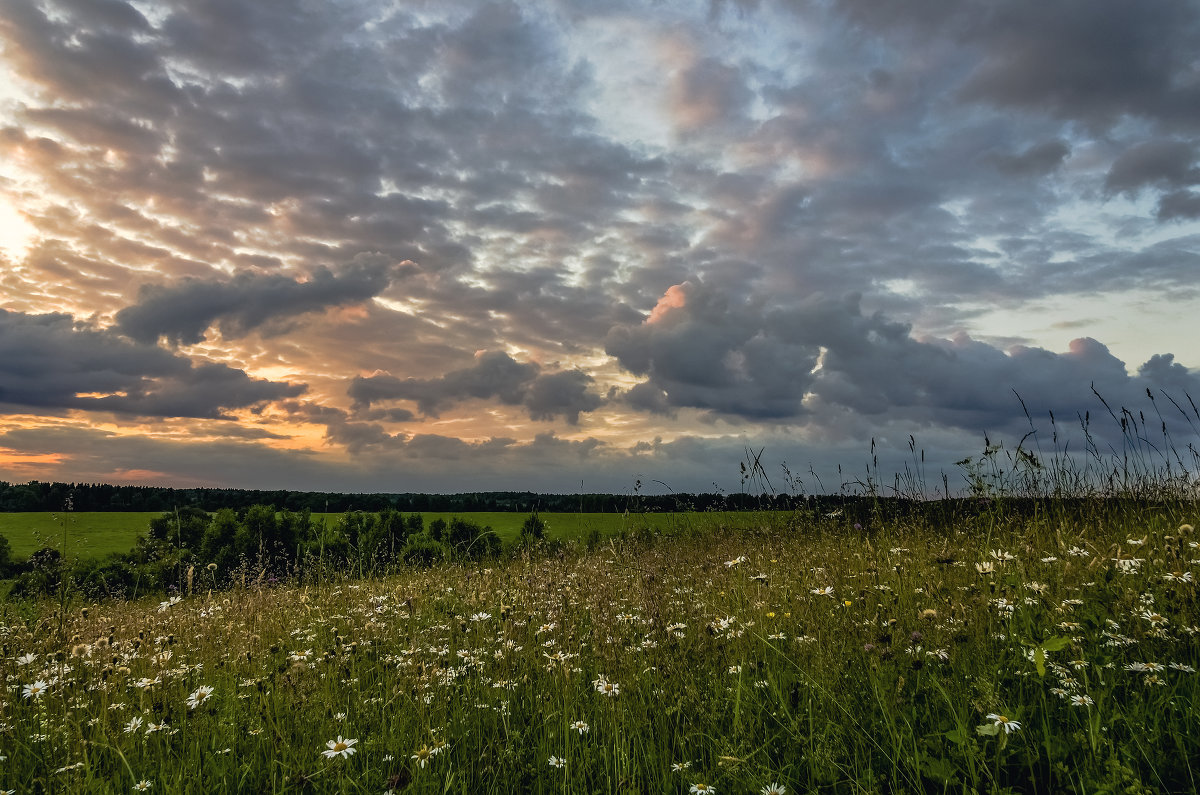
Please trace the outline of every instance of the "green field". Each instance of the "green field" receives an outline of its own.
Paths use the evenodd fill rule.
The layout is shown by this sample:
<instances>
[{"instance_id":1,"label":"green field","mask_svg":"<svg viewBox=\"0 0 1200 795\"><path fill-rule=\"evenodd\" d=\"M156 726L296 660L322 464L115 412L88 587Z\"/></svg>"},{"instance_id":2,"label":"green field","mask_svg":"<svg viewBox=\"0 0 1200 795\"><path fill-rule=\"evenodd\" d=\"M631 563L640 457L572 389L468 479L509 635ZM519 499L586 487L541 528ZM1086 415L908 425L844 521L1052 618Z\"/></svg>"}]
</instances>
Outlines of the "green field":
<instances>
[{"instance_id":1,"label":"green field","mask_svg":"<svg viewBox=\"0 0 1200 795\"><path fill-rule=\"evenodd\" d=\"M13 558L23 559L36 550L47 546L63 550L67 558L102 557L112 552L128 552L138 536L145 533L151 520L162 514L158 512L34 512L30 513L0 513L0 533L10 541ZM684 521L691 523L720 523L740 525L758 521L753 513L717 513L693 514L541 513L540 517L547 523L547 538L561 540L583 539L594 529L605 536L646 526L661 530ZM422 512L426 525L439 518L447 521L457 516L483 526L490 526L508 545L519 538L521 526L529 514L513 512L482 512L466 513ZM337 522L341 514L312 514L315 521Z\"/></svg>"},{"instance_id":2,"label":"green field","mask_svg":"<svg viewBox=\"0 0 1200 795\"><path fill-rule=\"evenodd\" d=\"M146 532L150 520L161 514L138 512L96 512L80 513L58 512L35 512L31 513L0 513L0 534L9 539L13 558L24 559L37 549L51 547L62 550L67 558L102 557L113 552L126 552L131 549L137 536Z\"/></svg>"}]
</instances>

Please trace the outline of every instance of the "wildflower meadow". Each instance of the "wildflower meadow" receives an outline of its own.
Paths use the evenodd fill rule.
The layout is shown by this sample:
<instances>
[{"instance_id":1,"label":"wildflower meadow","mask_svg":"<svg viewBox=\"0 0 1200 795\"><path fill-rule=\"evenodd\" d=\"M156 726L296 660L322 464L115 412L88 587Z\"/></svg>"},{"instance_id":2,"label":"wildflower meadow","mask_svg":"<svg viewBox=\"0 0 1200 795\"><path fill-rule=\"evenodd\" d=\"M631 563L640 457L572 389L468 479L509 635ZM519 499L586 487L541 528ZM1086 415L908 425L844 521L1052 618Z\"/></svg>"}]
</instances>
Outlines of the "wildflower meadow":
<instances>
[{"instance_id":1,"label":"wildflower meadow","mask_svg":"<svg viewBox=\"0 0 1200 795\"><path fill-rule=\"evenodd\" d=\"M668 530L617 537L595 545L530 545L490 562L447 562L369 579L203 589L165 599L9 602L0 607L4 688L0 701L0 790L11 792L113 793L122 792L718 792L1195 792L1200 745L1200 624L1194 572L1200 560L1191 502L1028 504L1025 509L985 500L955 518L877 508L861 519L835 513L763 513L759 525L733 531L698 514Z\"/></svg>"}]
</instances>

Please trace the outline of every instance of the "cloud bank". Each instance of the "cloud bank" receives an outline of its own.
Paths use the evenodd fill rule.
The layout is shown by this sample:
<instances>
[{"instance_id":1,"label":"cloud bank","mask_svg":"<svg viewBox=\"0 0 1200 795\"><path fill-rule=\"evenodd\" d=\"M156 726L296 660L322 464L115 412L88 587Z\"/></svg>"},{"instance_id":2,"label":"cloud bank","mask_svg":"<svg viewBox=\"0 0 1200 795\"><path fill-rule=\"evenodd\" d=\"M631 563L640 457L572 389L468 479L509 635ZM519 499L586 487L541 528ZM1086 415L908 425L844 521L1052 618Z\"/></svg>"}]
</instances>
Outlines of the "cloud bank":
<instances>
[{"instance_id":1,"label":"cloud bank","mask_svg":"<svg viewBox=\"0 0 1200 795\"><path fill-rule=\"evenodd\" d=\"M0 229L0 389L1 477L97 475L96 444L144 452L166 479L222 478L214 422L237 451L273 467L271 479L363 478L362 488L467 477L482 484L524 473L532 489L556 467L582 474L662 467L657 479L712 486L694 455L738 458L746 445L779 449L779 457L829 462L877 439L899 446L921 433L952 463L984 433L1022 437L1032 416L1075 417L1109 403L1145 406L1147 392L1184 398L1197 392L1200 243L1200 10L1192 3L1097 0L882 4L863 0L634 3L563 0L226 4L129 0L0 0L0 58L13 80L0 89L0 180L4 201L35 233L31 239Z\"/></svg>"}]
</instances>

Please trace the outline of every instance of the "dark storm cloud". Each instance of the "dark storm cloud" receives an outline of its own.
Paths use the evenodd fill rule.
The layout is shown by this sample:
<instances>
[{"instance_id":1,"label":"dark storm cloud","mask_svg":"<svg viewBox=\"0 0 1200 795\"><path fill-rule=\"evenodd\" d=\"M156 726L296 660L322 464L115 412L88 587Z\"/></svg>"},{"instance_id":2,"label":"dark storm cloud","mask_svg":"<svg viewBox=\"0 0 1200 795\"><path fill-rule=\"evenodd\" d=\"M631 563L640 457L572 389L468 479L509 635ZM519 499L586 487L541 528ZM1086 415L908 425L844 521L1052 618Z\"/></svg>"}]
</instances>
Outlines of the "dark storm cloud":
<instances>
[{"instance_id":1,"label":"dark storm cloud","mask_svg":"<svg viewBox=\"0 0 1200 795\"><path fill-rule=\"evenodd\" d=\"M229 411L301 394L305 386L251 378L243 371L223 364L194 362L151 345L134 344L108 331L92 329L63 314L30 315L0 309L0 403L43 409L73 408L154 417L224 418Z\"/></svg>"},{"instance_id":2,"label":"dark storm cloud","mask_svg":"<svg viewBox=\"0 0 1200 795\"><path fill-rule=\"evenodd\" d=\"M1182 219L1200 219L1200 192L1192 191L1174 191L1160 197L1157 213L1157 217L1161 220Z\"/></svg>"},{"instance_id":3,"label":"dark storm cloud","mask_svg":"<svg viewBox=\"0 0 1200 795\"><path fill-rule=\"evenodd\" d=\"M1147 141L1133 146L1121 154L1112 164L1105 179L1105 189L1111 193L1134 192L1146 186L1183 187L1200 183L1200 168L1196 166L1197 155L1195 142L1169 139Z\"/></svg>"},{"instance_id":4,"label":"dark storm cloud","mask_svg":"<svg viewBox=\"0 0 1200 795\"><path fill-rule=\"evenodd\" d=\"M1051 3L1022 0L1009 3L957 8L960 18L976 14L975 20L963 21L967 42L981 47L981 61L962 88L962 95L968 99L1050 113L1062 117L1107 125L1127 113L1193 128L1200 119L1200 85L1194 78L1194 46L1200 15L1196 4L1157 0L1135 3L1124 0L1075 0Z\"/></svg>"},{"instance_id":5,"label":"dark storm cloud","mask_svg":"<svg viewBox=\"0 0 1200 795\"><path fill-rule=\"evenodd\" d=\"M650 383L665 393L671 405L708 409L727 414L764 419L796 417L802 413L801 403L820 351L811 340L787 338L766 327L763 307L747 303L732 305L721 293L687 281L670 292L646 324L615 327L606 340L606 352L615 357L631 373L650 376ZM647 391L630 396L631 400L645 402Z\"/></svg>"},{"instance_id":6,"label":"dark storm cloud","mask_svg":"<svg viewBox=\"0 0 1200 795\"><path fill-rule=\"evenodd\" d=\"M847 409L859 416L904 417L922 424L943 424L977 431L1010 428L1024 416L1016 394L1036 409L1068 414L1089 400L1092 387L1117 404L1137 403L1148 387L1200 395L1200 376L1165 356L1153 358L1133 377L1107 347L1091 338L1076 339L1065 354L1020 345L1007 352L962 334L950 340L913 338L910 325L861 311L858 295L835 300L820 295L788 308L763 309L750 304L732 304L701 283L689 282L671 290L643 325L615 327L606 348L627 370L648 380L625 395L625 401L661 413L665 406L706 409L718 416L787 420L802 419L818 407Z\"/></svg>"},{"instance_id":7,"label":"dark storm cloud","mask_svg":"<svg viewBox=\"0 0 1200 795\"><path fill-rule=\"evenodd\" d=\"M502 351L477 354L475 363L470 367L452 371L434 379L400 378L388 375L355 377L347 392L358 407L369 407L375 403L393 400L414 401L423 415L436 416L448 406L470 399L496 399L506 405L521 405L527 409L532 420L548 420L561 415L569 424L577 424L580 413L595 410L604 401L589 390L594 378L580 371L543 372L542 366L532 362L520 363Z\"/></svg>"},{"instance_id":8,"label":"dark storm cloud","mask_svg":"<svg viewBox=\"0 0 1200 795\"><path fill-rule=\"evenodd\" d=\"M634 386L622 394L617 393L616 388L610 397L622 399L635 409L653 414L667 416L673 416L676 412L671 405L669 396L666 391L650 382L644 382Z\"/></svg>"},{"instance_id":9,"label":"dark storm cloud","mask_svg":"<svg viewBox=\"0 0 1200 795\"><path fill-rule=\"evenodd\" d=\"M206 330L215 325L226 339L242 336L272 321L336 306L360 302L378 295L388 287L398 270L391 264L367 261L344 266L336 273L320 267L303 281L280 275L244 272L225 282L186 280L170 286L145 286L140 290L138 303L116 312L116 329L138 342L155 343L161 336L176 344L193 344L203 340Z\"/></svg>"}]
</instances>

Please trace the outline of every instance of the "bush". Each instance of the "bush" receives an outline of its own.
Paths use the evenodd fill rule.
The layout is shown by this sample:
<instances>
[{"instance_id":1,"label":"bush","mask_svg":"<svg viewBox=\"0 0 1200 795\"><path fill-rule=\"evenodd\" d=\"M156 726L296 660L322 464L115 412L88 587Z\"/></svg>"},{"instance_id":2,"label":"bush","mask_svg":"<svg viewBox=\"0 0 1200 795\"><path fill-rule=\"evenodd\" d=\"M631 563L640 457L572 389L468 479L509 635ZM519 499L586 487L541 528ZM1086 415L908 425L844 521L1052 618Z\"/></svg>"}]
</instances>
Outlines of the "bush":
<instances>
[{"instance_id":1,"label":"bush","mask_svg":"<svg viewBox=\"0 0 1200 795\"><path fill-rule=\"evenodd\" d=\"M62 582L63 564L60 550L49 547L45 547L34 552L17 577L10 592L10 596L36 596L53 594Z\"/></svg>"},{"instance_id":2,"label":"bush","mask_svg":"<svg viewBox=\"0 0 1200 795\"><path fill-rule=\"evenodd\" d=\"M536 510L524 522L521 529L521 538L524 543L529 543L541 541L545 538L546 525L544 521L540 519Z\"/></svg>"},{"instance_id":3,"label":"bush","mask_svg":"<svg viewBox=\"0 0 1200 795\"><path fill-rule=\"evenodd\" d=\"M11 544L5 536L0 535L0 579L10 576L13 567L13 563L11 557Z\"/></svg>"},{"instance_id":4,"label":"bush","mask_svg":"<svg viewBox=\"0 0 1200 795\"><path fill-rule=\"evenodd\" d=\"M444 542L455 557L471 560L476 560L498 556L502 543L490 526L482 527L474 523L456 517L451 520L444 536Z\"/></svg>"},{"instance_id":5,"label":"bush","mask_svg":"<svg viewBox=\"0 0 1200 795\"><path fill-rule=\"evenodd\" d=\"M112 554L104 558L84 560L77 564L72 574L72 579L76 587L88 598L117 598L122 599L132 597L139 583L141 573L121 554Z\"/></svg>"},{"instance_id":6,"label":"bush","mask_svg":"<svg viewBox=\"0 0 1200 795\"><path fill-rule=\"evenodd\" d=\"M406 564L416 566L431 566L442 558L444 554L443 546L439 543L428 533L423 532L409 536L401 552L401 558Z\"/></svg>"},{"instance_id":7,"label":"bush","mask_svg":"<svg viewBox=\"0 0 1200 795\"><path fill-rule=\"evenodd\" d=\"M191 506L186 506L179 509L167 512L150 521L147 534L150 538L169 544L197 551L210 521L210 516L202 510Z\"/></svg>"}]
</instances>

